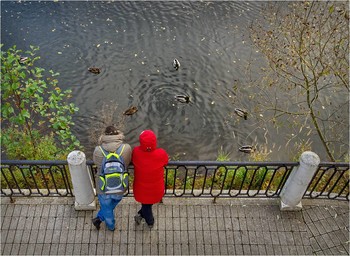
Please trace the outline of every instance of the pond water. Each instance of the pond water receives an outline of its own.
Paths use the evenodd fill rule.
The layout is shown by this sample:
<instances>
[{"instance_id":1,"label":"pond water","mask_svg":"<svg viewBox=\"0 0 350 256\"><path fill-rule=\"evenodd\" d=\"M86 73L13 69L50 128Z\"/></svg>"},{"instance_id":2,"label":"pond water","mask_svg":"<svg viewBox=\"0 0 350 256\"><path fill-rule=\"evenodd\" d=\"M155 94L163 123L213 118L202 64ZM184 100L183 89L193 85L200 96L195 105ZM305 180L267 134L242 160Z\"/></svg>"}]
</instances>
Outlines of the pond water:
<instances>
[{"instance_id":1,"label":"pond water","mask_svg":"<svg viewBox=\"0 0 350 256\"><path fill-rule=\"evenodd\" d=\"M1 2L1 16L2 22L1 37L5 49L15 44L18 49L28 50L30 45L40 46L41 61L37 63L47 70L51 69L60 73L59 83L62 88L74 90L72 100L80 109L74 119L76 126L72 129L84 146L89 160L93 146L89 138L89 131L99 122L101 108L105 104L119 104L115 117L119 117L128 108L133 105L138 107L138 112L125 118L125 129L126 141L135 147L138 143L138 136L143 129L153 129L158 136L158 145L166 149L173 158L184 160L215 160L221 148L230 155L230 160L247 160L247 155L237 150L242 145L257 143L264 143L264 131L255 130L253 119L244 120L231 113L236 107L249 109L249 101L236 97L234 88L244 83L243 67L249 61L253 60L257 68L262 63L260 55L249 42L248 25L259 17L263 2L238 1L210 2L138 2L74 1L38 2ZM275 150L271 159L276 160L290 160L282 150ZM176 101L174 96L179 94L190 95L191 102L186 104ZM101 73L97 75L88 72L88 68L93 66L101 68ZM181 65L178 71L172 65L174 57L178 59ZM274 137L275 143L283 143L281 139Z\"/></svg>"}]
</instances>

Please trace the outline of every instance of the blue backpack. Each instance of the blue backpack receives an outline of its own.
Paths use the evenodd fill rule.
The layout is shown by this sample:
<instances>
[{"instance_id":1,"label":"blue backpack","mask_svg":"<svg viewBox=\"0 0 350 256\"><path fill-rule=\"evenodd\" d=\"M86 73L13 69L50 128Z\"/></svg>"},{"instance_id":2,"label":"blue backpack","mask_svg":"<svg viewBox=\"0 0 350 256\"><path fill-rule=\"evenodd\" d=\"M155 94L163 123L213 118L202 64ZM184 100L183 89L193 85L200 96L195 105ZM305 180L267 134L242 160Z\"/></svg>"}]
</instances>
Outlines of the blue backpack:
<instances>
[{"instance_id":1,"label":"blue backpack","mask_svg":"<svg viewBox=\"0 0 350 256\"><path fill-rule=\"evenodd\" d=\"M123 194L127 190L128 184L128 174L125 168L125 163L122 155L125 145L123 144L114 152L109 152L104 149L100 146L99 148L104 156L101 166L101 173L99 178L99 184L101 191L107 194Z\"/></svg>"}]
</instances>

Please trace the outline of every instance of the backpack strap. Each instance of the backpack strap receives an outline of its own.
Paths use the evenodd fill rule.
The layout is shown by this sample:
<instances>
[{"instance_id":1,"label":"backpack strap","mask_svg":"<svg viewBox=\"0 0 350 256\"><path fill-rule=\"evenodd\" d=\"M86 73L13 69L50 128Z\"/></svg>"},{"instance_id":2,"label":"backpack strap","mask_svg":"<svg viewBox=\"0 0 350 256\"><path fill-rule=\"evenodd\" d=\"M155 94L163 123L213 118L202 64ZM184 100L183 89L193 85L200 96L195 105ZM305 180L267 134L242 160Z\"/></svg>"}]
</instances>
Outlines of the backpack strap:
<instances>
[{"instance_id":1,"label":"backpack strap","mask_svg":"<svg viewBox=\"0 0 350 256\"><path fill-rule=\"evenodd\" d=\"M100 146L99 147L101 151L105 158L106 156L107 158L107 156L109 152L102 148L104 147Z\"/></svg>"},{"instance_id":2,"label":"backpack strap","mask_svg":"<svg viewBox=\"0 0 350 256\"><path fill-rule=\"evenodd\" d=\"M123 152L125 147L125 144L123 144L119 146L115 153L114 152L110 152L106 150L101 146L99 146L100 149L105 158L108 159L113 155L117 158L119 159L119 158Z\"/></svg>"},{"instance_id":3,"label":"backpack strap","mask_svg":"<svg viewBox=\"0 0 350 256\"><path fill-rule=\"evenodd\" d=\"M122 155L123 152L125 147L125 144L121 144L123 145L120 145L116 152L118 155ZM118 152L119 151L121 152Z\"/></svg>"}]
</instances>

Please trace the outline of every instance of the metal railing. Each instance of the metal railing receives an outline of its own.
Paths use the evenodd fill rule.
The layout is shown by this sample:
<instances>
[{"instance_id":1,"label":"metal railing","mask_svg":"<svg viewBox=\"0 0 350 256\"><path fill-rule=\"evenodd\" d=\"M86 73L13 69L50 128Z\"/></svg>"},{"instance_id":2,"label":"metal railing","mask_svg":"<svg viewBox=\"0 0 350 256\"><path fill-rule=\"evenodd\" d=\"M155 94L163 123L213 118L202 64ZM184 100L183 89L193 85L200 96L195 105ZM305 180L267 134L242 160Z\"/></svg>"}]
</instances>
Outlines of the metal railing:
<instances>
[{"instance_id":1,"label":"metal railing","mask_svg":"<svg viewBox=\"0 0 350 256\"><path fill-rule=\"evenodd\" d=\"M349 201L349 163L333 163L321 162L319 165L317 170L304 195L305 198L322 198L335 199L337 198L347 200Z\"/></svg>"},{"instance_id":2,"label":"metal railing","mask_svg":"<svg viewBox=\"0 0 350 256\"><path fill-rule=\"evenodd\" d=\"M215 199L219 197L278 197L293 168L298 165L298 162L226 162L204 161L171 161L165 168L165 197L210 197ZM62 196L74 197L67 161L37 161L1 160L1 196ZM323 198L343 200L349 200L349 163L320 163L319 167L303 197L308 198ZM132 196L133 165L129 167L130 179L130 186L125 196ZM87 161L88 170L94 175L96 171L96 167L92 161Z\"/></svg>"},{"instance_id":3,"label":"metal railing","mask_svg":"<svg viewBox=\"0 0 350 256\"><path fill-rule=\"evenodd\" d=\"M7 160L1 160L1 195L10 196L73 196L73 192L68 168L67 161L55 161Z\"/></svg>"},{"instance_id":4,"label":"metal railing","mask_svg":"<svg viewBox=\"0 0 350 256\"><path fill-rule=\"evenodd\" d=\"M180 197L184 196L195 197L278 197L281 190L293 167L299 164L296 162L283 163L261 162L211 162L186 161L182 162L170 162L166 168L166 191L165 195Z\"/></svg>"}]
</instances>

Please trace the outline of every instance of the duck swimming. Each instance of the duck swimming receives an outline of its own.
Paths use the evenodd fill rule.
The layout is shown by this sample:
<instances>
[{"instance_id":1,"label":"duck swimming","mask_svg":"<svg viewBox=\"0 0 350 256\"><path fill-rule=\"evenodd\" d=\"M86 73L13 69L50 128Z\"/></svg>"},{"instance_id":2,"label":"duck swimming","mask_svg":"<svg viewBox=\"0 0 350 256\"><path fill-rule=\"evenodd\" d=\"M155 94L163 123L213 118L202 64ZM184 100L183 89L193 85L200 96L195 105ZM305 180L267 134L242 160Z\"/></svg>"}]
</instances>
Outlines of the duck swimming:
<instances>
[{"instance_id":1,"label":"duck swimming","mask_svg":"<svg viewBox=\"0 0 350 256\"><path fill-rule=\"evenodd\" d=\"M189 103L190 101L190 97L185 95L176 95L175 98L176 100L182 103Z\"/></svg>"},{"instance_id":2,"label":"duck swimming","mask_svg":"<svg viewBox=\"0 0 350 256\"><path fill-rule=\"evenodd\" d=\"M88 71L94 74L99 74L101 71L101 69L96 67L92 67L88 68Z\"/></svg>"},{"instance_id":3,"label":"duck swimming","mask_svg":"<svg viewBox=\"0 0 350 256\"><path fill-rule=\"evenodd\" d=\"M180 62L175 58L173 62L173 67L177 70L178 70L180 66Z\"/></svg>"},{"instance_id":4,"label":"duck swimming","mask_svg":"<svg viewBox=\"0 0 350 256\"><path fill-rule=\"evenodd\" d=\"M135 106L132 106L125 111L124 112L123 114L126 115L131 115L135 114L138 110L139 109Z\"/></svg>"},{"instance_id":5,"label":"duck swimming","mask_svg":"<svg viewBox=\"0 0 350 256\"><path fill-rule=\"evenodd\" d=\"M247 120L248 112L244 110L239 108L235 108L234 110L237 115L244 118L246 120Z\"/></svg>"},{"instance_id":6,"label":"duck swimming","mask_svg":"<svg viewBox=\"0 0 350 256\"><path fill-rule=\"evenodd\" d=\"M19 63L22 64L24 64L28 59L28 57L20 57Z\"/></svg>"},{"instance_id":7,"label":"duck swimming","mask_svg":"<svg viewBox=\"0 0 350 256\"><path fill-rule=\"evenodd\" d=\"M255 151L255 147L250 145L244 145L246 146L241 146L239 149L239 151L246 153L253 153Z\"/></svg>"}]
</instances>

